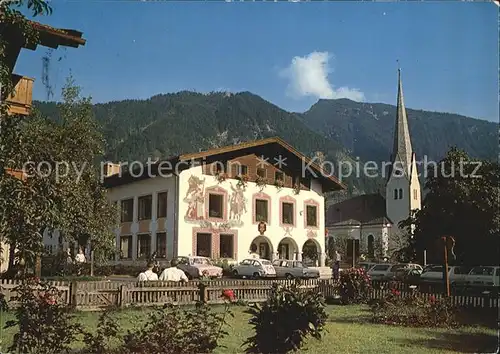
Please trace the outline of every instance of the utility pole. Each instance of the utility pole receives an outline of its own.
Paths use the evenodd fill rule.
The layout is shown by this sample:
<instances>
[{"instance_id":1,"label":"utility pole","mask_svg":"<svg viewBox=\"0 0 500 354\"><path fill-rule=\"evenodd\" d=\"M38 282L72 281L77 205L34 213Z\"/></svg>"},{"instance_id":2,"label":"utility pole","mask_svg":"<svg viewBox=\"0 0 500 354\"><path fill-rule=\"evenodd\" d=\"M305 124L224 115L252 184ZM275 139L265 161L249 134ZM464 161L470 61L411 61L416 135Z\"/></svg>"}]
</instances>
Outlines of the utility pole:
<instances>
[{"instance_id":1,"label":"utility pole","mask_svg":"<svg viewBox=\"0 0 500 354\"><path fill-rule=\"evenodd\" d=\"M444 287L446 292L446 296L449 297L450 295L450 285L449 281L448 262L448 253L450 250L454 256L453 249L453 248L455 244L455 239L451 236L444 236L440 239L442 239L444 246L444 278L443 276L444 282ZM448 246L451 245L451 247Z\"/></svg>"}]
</instances>

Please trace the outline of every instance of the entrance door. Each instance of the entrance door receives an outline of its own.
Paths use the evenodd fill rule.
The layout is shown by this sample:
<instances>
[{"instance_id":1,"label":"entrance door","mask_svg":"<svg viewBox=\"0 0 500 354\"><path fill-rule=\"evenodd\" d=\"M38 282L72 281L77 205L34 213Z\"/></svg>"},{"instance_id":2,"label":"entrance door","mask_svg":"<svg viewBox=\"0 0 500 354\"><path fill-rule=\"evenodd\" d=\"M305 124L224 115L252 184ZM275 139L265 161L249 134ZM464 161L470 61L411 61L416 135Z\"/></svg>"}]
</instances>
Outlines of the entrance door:
<instances>
[{"instance_id":1,"label":"entrance door","mask_svg":"<svg viewBox=\"0 0 500 354\"><path fill-rule=\"evenodd\" d=\"M259 254L260 258L266 259L270 260L269 249L269 245L266 243L260 243L259 246Z\"/></svg>"},{"instance_id":2,"label":"entrance door","mask_svg":"<svg viewBox=\"0 0 500 354\"><path fill-rule=\"evenodd\" d=\"M289 246L288 244L280 244L279 253L280 260L281 259L290 259Z\"/></svg>"}]
</instances>

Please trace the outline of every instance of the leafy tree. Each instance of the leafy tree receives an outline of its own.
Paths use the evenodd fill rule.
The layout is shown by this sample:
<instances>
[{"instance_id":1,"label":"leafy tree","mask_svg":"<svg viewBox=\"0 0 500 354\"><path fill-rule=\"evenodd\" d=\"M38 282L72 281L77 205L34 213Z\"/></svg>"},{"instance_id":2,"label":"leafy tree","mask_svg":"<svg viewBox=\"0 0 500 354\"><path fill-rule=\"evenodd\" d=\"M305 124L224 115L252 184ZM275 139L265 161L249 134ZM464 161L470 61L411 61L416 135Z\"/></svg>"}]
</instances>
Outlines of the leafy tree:
<instances>
[{"instance_id":1,"label":"leafy tree","mask_svg":"<svg viewBox=\"0 0 500 354\"><path fill-rule=\"evenodd\" d=\"M12 135L6 148L9 164L5 166L25 171L26 177L24 181L4 173L2 180L2 201L1 234L11 246L10 268L13 267L14 249L18 249L18 256L33 264L36 257L43 249L42 237L44 229L59 229L67 241L74 241L81 245L91 244L98 258L106 258L114 248L113 222L117 219L116 209L108 202L105 190L101 183L97 164L103 152L104 141L92 113L90 99L80 99L79 88L70 80L63 90L63 103L58 104L59 120L49 119L36 114L20 122L9 122L17 126L3 131Z\"/></svg>"},{"instance_id":2,"label":"leafy tree","mask_svg":"<svg viewBox=\"0 0 500 354\"><path fill-rule=\"evenodd\" d=\"M414 224L414 233L415 249L420 257L426 249L428 262L442 262L444 245L441 240L441 236L453 236L456 242L454 252L456 256L456 262L466 264L497 264L500 254L499 250L500 242L500 215L499 206L500 190L499 186L500 178L500 165L494 162L472 159L463 151L453 147L444 159L436 166L430 166L425 186L428 192L423 201L422 208L411 217L400 224L410 230ZM452 262L454 257L450 254Z\"/></svg>"}]
</instances>

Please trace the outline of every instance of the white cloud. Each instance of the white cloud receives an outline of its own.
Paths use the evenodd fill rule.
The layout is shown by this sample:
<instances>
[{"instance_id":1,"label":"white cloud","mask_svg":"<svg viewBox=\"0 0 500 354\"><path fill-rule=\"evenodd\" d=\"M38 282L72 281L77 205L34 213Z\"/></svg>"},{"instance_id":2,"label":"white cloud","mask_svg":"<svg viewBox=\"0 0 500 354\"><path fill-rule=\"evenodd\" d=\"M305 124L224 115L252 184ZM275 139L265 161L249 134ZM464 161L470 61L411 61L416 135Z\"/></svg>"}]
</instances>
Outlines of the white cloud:
<instances>
[{"instance_id":1,"label":"white cloud","mask_svg":"<svg viewBox=\"0 0 500 354\"><path fill-rule=\"evenodd\" d=\"M288 95L296 98L300 98L306 96L313 96L319 98L333 99L346 98L356 101L365 101L365 94L358 89L354 89L347 87L343 87L335 88L328 78L328 74L334 70L329 66L329 61L332 56L327 52L319 52L315 51L303 57L297 56L293 58L289 66L285 69L281 71L281 76L289 80L288 91Z\"/></svg>"}]
</instances>

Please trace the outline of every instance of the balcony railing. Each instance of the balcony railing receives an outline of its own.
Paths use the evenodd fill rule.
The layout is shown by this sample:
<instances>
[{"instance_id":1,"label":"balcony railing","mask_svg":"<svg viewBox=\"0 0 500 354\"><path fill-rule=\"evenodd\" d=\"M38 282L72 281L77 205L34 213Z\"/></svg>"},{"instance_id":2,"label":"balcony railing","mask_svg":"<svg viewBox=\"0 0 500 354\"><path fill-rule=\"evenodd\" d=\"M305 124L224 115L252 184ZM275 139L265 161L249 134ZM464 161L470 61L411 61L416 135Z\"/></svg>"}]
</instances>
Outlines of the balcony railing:
<instances>
[{"instance_id":1,"label":"balcony railing","mask_svg":"<svg viewBox=\"0 0 500 354\"><path fill-rule=\"evenodd\" d=\"M14 86L14 92L6 100L9 104L9 115L17 114L22 115L29 115L31 111L32 105L32 92L34 79L30 78L21 76L13 74L12 78Z\"/></svg>"}]
</instances>

